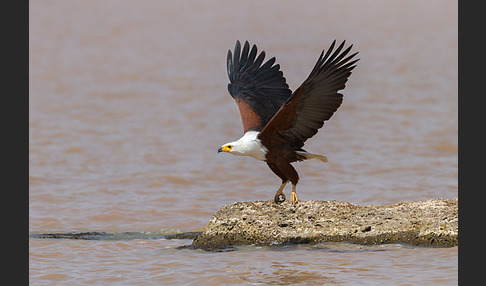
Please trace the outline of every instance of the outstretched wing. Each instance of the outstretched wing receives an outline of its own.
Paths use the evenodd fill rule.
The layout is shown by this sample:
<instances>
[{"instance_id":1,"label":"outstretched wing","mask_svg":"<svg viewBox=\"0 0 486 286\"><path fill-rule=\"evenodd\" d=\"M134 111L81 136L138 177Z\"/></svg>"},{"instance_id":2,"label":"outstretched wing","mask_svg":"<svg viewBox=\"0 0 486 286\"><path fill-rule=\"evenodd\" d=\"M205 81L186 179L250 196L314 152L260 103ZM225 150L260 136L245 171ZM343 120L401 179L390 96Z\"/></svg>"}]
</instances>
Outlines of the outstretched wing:
<instances>
[{"instance_id":1,"label":"outstretched wing","mask_svg":"<svg viewBox=\"0 0 486 286\"><path fill-rule=\"evenodd\" d=\"M344 89L349 76L354 68L356 63L359 59L350 61L358 52L346 57L352 47L352 45L343 51L345 41L333 52L335 42L334 40L325 55L323 50L316 64L308 77L302 84L283 105L260 133L259 137L264 145L271 144L287 143L296 149L303 147L305 141L315 135L319 128L323 127L324 121L328 120L341 105L343 96L338 91Z\"/></svg>"},{"instance_id":2,"label":"outstretched wing","mask_svg":"<svg viewBox=\"0 0 486 286\"><path fill-rule=\"evenodd\" d=\"M257 56L257 49L256 45L252 45L251 51L248 41L246 41L241 52L241 44L237 40L233 55L229 49L227 57L227 71L230 82L228 85L228 90L230 94L235 100L239 108L245 133L248 129L261 130L270 120L276 113L285 101L291 96L291 92L287 84L279 65L275 64L275 57L270 59L262 65L266 53L263 51Z\"/></svg>"}]
</instances>

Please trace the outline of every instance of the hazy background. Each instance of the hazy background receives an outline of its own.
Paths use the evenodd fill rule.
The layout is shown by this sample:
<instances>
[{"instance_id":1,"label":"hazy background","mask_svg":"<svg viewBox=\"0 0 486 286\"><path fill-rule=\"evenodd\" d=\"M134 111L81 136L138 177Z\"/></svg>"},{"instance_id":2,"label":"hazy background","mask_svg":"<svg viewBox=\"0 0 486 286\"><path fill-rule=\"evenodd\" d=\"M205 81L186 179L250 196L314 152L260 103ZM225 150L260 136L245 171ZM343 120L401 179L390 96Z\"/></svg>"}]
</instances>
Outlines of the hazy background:
<instances>
[{"instance_id":1,"label":"hazy background","mask_svg":"<svg viewBox=\"0 0 486 286\"><path fill-rule=\"evenodd\" d=\"M190 230L203 228L214 213L224 205L241 200L271 200L281 181L264 164L253 159L216 153L219 145L239 138L243 131L237 106L227 92L226 53L238 41L248 40L266 52L268 58L275 56L292 90L296 89L308 75L319 55L334 39L352 44L360 59L345 88L343 104L318 134L307 142L305 150L328 156L329 163L323 164L314 160L295 164L301 178L297 191L301 200L343 200L362 205L439 198L457 198L458 161L457 88L458 34L457 1L154 1L29 1L29 232ZM139 245L86 245L79 242L45 241L30 239L31 282L86 282L103 277L109 281L121 273L127 283L160 276L163 281L185 282L186 275L176 273L187 270L187 252L164 253L163 258L175 261L169 268L136 264L114 263L127 255L125 249L138 249ZM421 266L416 261L428 262L431 252L400 249L393 253L410 264L397 266L395 276L398 282L414 280L439 283L455 282L457 248L433 252L444 264L440 269ZM256 271L238 269L220 273L221 283L240 282L240 276L261 277L278 280L272 264L280 253L267 254L263 249L259 258L264 265ZM227 263L215 257L193 257L193 276L206 279L207 273L217 274L214 269L200 266L199 259L215 266ZM378 255L373 270L382 274L368 280L374 283L388 281L390 270L387 253ZM147 250L131 251L128 257L151 264L147 253L161 255L158 249L171 246L157 240ZM304 267L312 263L311 253L304 251L294 260L288 258L285 267L291 269L301 262ZM312 278L329 272L334 258L327 257L327 265L313 264ZM369 258L352 257L358 281ZM332 277L343 284L350 275L335 268ZM100 273L97 268L103 260L111 271ZM75 252L85 258L82 262L71 260ZM250 262L233 258L243 265Z\"/></svg>"}]
</instances>

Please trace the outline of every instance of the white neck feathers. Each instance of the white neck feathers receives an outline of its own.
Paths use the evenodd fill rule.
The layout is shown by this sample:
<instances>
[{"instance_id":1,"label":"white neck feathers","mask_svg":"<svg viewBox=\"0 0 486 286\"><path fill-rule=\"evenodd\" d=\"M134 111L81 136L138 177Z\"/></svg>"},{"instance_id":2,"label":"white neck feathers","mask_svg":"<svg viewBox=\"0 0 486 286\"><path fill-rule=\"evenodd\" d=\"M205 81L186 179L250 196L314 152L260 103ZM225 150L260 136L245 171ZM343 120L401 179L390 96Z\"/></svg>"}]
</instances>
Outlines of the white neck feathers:
<instances>
[{"instance_id":1,"label":"white neck feathers","mask_svg":"<svg viewBox=\"0 0 486 286\"><path fill-rule=\"evenodd\" d=\"M268 151L266 147L262 145L262 144L258 137L259 132L255 131L248 131L239 140L229 143L228 144L233 146L230 152L235 155L246 156L250 156L258 160L264 161L266 158L265 156Z\"/></svg>"}]
</instances>

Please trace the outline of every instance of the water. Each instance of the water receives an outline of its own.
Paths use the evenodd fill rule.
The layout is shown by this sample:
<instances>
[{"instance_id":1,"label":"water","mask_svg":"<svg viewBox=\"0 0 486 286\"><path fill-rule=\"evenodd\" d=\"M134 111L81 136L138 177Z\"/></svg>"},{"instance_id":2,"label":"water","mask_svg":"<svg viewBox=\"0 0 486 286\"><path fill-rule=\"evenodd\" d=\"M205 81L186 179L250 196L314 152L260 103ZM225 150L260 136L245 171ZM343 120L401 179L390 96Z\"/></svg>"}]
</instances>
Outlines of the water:
<instances>
[{"instance_id":1,"label":"water","mask_svg":"<svg viewBox=\"0 0 486 286\"><path fill-rule=\"evenodd\" d=\"M201 231L215 212L224 205L239 201L271 199L281 182L265 165L253 159L217 153L218 146L241 137L242 127L237 107L227 92L226 55L237 39L254 43L270 57L276 57L292 90L296 89L309 73L323 48L327 48L333 39L346 40L358 51L360 60L345 89L343 104L318 134L306 143L306 150L328 156L329 162L324 164L314 160L295 164L301 178L297 191L301 200L341 200L363 205L427 199L457 197L458 160L457 79L457 1L306 1L305 5L297 1L104 1L30 1L29 49L29 232L34 233L85 231L114 232L154 232ZM211 253L177 247L190 244L191 240L150 239L110 240L60 240L29 238L29 278L32 285L72 284L158 285L163 284L245 284L250 285L309 284L364 285L457 284L457 248L424 248L401 245L360 246L343 243L279 248L242 247L233 252Z\"/></svg>"}]
</instances>

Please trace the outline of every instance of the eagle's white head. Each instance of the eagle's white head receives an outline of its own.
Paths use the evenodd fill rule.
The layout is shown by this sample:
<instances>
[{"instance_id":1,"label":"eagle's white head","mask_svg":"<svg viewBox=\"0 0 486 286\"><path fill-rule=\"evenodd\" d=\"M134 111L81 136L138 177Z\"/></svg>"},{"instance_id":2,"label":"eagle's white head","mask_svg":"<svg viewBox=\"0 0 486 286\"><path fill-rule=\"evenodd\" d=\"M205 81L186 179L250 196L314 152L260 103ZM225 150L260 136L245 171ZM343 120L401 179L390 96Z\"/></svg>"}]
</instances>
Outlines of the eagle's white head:
<instances>
[{"instance_id":1,"label":"eagle's white head","mask_svg":"<svg viewBox=\"0 0 486 286\"><path fill-rule=\"evenodd\" d=\"M267 149L261 142L257 137L259 132L255 131L248 131L241 138L236 141L230 142L223 145L218 149L218 153L221 152L225 152L236 155L243 156L250 156L258 160L264 161L266 158Z\"/></svg>"}]
</instances>

